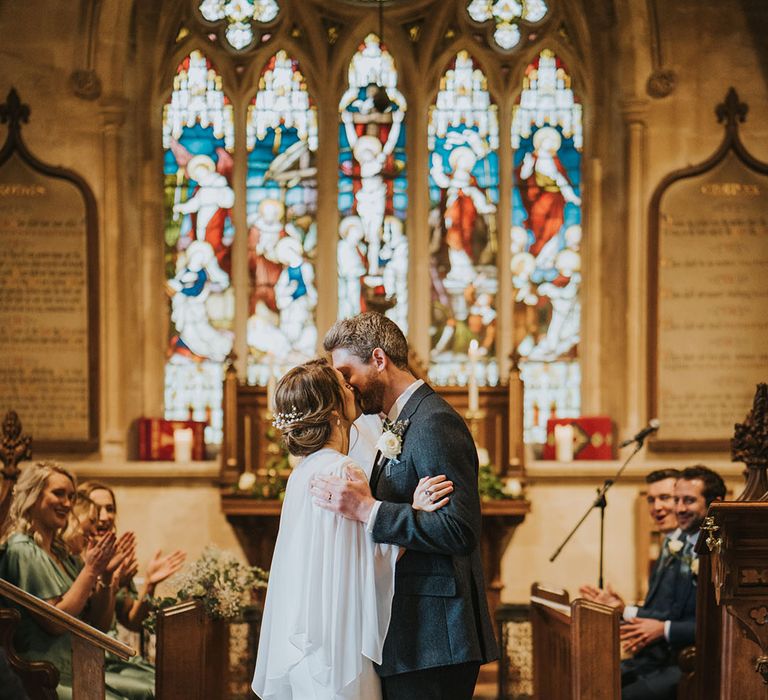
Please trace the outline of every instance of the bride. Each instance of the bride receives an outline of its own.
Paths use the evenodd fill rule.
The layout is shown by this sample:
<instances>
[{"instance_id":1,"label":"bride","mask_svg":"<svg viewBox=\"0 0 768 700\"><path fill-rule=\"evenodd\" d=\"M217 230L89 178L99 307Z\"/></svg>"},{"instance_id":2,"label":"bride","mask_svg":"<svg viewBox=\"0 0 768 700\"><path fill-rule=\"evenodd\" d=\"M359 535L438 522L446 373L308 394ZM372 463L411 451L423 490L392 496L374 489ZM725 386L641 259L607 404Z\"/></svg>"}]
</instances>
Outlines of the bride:
<instances>
[{"instance_id":1,"label":"bride","mask_svg":"<svg viewBox=\"0 0 768 700\"><path fill-rule=\"evenodd\" d=\"M361 468L348 457L350 426L359 413L352 388L325 360L312 360L289 371L279 382L275 394L275 427L280 429L290 454L302 457L288 480L269 580L252 689L263 700L338 700L352 699L381 700L380 682L372 664L381 662L382 648L389 623L394 584L395 564L401 552L399 546L374 543L364 525L313 505L309 483L315 473L343 476ZM413 500L414 509L436 510L446 504L453 485L442 475L421 479Z\"/></svg>"}]
</instances>

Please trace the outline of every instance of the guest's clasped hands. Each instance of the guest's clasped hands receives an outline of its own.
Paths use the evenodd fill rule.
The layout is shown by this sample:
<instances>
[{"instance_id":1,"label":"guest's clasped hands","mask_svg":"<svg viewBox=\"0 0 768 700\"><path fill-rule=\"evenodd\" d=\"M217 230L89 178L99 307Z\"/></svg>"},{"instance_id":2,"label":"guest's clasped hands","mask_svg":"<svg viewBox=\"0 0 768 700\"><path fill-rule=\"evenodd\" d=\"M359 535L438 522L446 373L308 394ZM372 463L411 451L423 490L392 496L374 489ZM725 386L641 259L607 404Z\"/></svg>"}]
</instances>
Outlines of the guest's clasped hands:
<instances>
[{"instance_id":1,"label":"guest's clasped hands","mask_svg":"<svg viewBox=\"0 0 768 700\"><path fill-rule=\"evenodd\" d=\"M664 637L664 622L658 619L635 617L622 623L620 630L620 640L623 650L628 653L635 653L658 639ZM582 597L617 609L623 614L626 605L623 599L608 583L605 589L587 585L582 586L579 590Z\"/></svg>"}]
</instances>

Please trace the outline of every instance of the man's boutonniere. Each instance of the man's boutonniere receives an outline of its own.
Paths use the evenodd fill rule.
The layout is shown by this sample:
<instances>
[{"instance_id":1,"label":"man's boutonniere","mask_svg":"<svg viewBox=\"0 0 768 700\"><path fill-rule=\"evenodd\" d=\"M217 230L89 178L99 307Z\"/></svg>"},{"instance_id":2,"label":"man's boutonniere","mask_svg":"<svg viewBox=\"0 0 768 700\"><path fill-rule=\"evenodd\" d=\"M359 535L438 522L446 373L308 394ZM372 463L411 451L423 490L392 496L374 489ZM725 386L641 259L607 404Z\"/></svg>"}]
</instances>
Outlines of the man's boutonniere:
<instances>
[{"instance_id":1,"label":"man's boutonniere","mask_svg":"<svg viewBox=\"0 0 768 700\"><path fill-rule=\"evenodd\" d=\"M678 555L682 550L684 546L684 542L680 540L676 539L671 539L667 541L667 548L671 555Z\"/></svg>"},{"instance_id":2,"label":"man's boutonniere","mask_svg":"<svg viewBox=\"0 0 768 700\"><path fill-rule=\"evenodd\" d=\"M699 572L699 561L698 557L694 557L696 558L693 558L690 564L690 569L694 577L697 577Z\"/></svg>"},{"instance_id":3,"label":"man's boutonniere","mask_svg":"<svg viewBox=\"0 0 768 700\"><path fill-rule=\"evenodd\" d=\"M402 450L402 443L403 435L409 424L409 419L392 422L385 419L383 425L384 431L377 442L376 447L386 459L394 459L399 456Z\"/></svg>"}]
</instances>

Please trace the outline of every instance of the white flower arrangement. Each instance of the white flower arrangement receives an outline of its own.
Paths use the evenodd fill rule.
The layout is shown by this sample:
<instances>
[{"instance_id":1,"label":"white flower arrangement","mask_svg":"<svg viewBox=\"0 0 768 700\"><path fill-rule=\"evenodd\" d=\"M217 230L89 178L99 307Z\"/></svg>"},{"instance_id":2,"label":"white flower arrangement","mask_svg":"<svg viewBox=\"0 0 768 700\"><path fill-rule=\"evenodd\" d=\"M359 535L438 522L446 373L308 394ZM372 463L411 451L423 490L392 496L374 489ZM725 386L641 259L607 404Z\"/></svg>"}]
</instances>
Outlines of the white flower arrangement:
<instances>
[{"instance_id":1,"label":"white flower arrangement","mask_svg":"<svg viewBox=\"0 0 768 700\"><path fill-rule=\"evenodd\" d=\"M403 435L409 424L409 420L404 420L392 422L384 420L384 431L377 442L376 447L386 459L395 459L400 455L402 448Z\"/></svg>"},{"instance_id":2,"label":"white flower arrangement","mask_svg":"<svg viewBox=\"0 0 768 700\"><path fill-rule=\"evenodd\" d=\"M203 551L200 558L170 580L176 588L176 595L150 601L153 611L190 599L201 599L208 615L216 619L232 619L238 617L248 605L252 603L254 590L267 587L268 573L262 569L244 564L231 553L209 545ZM152 614L144 624L149 630L153 631L156 615Z\"/></svg>"}]
</instances>

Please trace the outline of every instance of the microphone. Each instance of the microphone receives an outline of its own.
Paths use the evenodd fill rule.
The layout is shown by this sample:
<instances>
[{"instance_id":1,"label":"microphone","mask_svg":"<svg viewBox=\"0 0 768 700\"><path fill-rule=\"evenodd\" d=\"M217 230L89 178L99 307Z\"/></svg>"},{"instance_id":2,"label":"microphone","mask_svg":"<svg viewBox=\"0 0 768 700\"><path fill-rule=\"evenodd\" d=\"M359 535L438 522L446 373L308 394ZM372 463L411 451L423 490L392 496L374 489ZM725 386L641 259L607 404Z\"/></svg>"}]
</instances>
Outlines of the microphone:
<instances>
[{"instance_id":1,"label":"microphone","mask_svg":"<svg viewBox=\"0 0 768 700\"><path fill-rule=\"evenodd\" d=\"M660 420L654 418L649 421L647 426L641 430L633 437L623 441L620 445L620 449L633 443L637 443L641 445L646 437L659 429L660 425Z\"/></svg>"}]
</instances>

